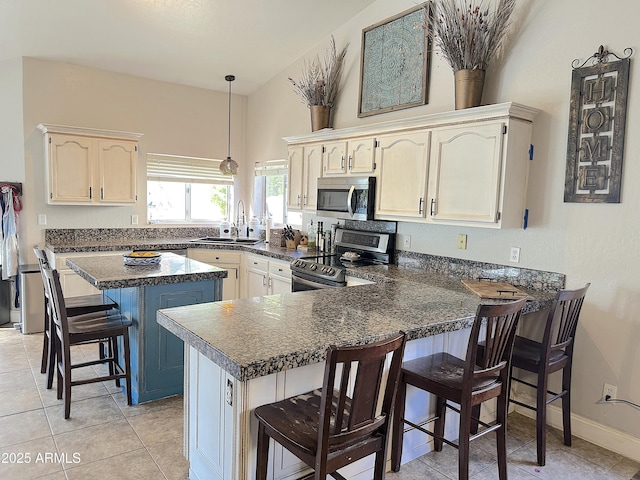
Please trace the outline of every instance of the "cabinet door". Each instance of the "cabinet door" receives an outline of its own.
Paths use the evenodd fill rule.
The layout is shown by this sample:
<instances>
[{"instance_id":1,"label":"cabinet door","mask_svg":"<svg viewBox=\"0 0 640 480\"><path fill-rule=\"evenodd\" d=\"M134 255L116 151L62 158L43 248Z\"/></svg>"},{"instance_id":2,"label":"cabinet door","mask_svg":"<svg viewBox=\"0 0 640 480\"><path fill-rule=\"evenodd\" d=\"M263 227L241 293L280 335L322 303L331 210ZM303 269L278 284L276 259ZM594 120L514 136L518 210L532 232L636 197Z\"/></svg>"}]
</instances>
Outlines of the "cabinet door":
<instances>
[{"instance_id":1,"label":"cabinet door","mask_svg":"<svg viewBox=\"0 0 640 480\"><path fill-rule=\"evenodd\" d=\"M269 269L268 290L270 295L272 294L291 293L291 272L289 263L287 262L275 260L271 260L269 263Z\"/></svg>"},{"instance_id":2,"label":"cabinet door","mask_svg":"<svg viewBox=\"0 0 640 480\"><path fill-rule=\"evenodd\" d=\"M98 166L100 178L100 191L99 202L104 203L136 203L137 154L137 142L105 140L98 140Z\"/></svg>"},{"instance_id":3,"label":"cabinet door","mask_svg":"<svg viewBox=\"0 0 640 480\"><path fill-rule=\"evenodd\" d=\"M267 277L267 272L262 270L252 269L254 268L247 268L247 297L263 296L268 294Z\"/></svg>"},{"instance_id":4,"label":"cabinet door","mask_svg":"<svg viewBox=\"0 0 640 480\"><path fill-rule=\"evenodd\" d=\"M223 289L222 300L231 300L240 298L239 285L239 266L235 265L230 265L220 264L215 266L228 270L228 276L223 279Z\"/></svg>"},{"instance_id":5,"label":"cabinet door","mask_svg":"<svg viewBox=\"0 0 640 480\"><path fill-rule=\"evenodd\" d=\"M332 142L324 144L323 175L344 175L346 172L346 162L347 142L343 141L339 141L337 142Z\"/></svg>"},{"instance_id":6,"label":"cabinet door","mask_svg":"<svg viewBox=\"0 0 640 480\"><path fill-rule=\"evenodd\" d=\"M294 209L302 209L302 197L303 167L304 163L303 156L303 147L290 147L288 150L288 180L289 184L287 204L288 207Z\"/></svg>"},{"instance_id":7,"label":"cabinet door","mask_svg":"<svg viewBox=\"0 0 640 480\"><path fill-rule=\"evenodd\" d=\"M309 210L316 210L317 206L317 180L322 174L322 168L323 146L320 144L316 145L304 146L304 160L305 172L303 178L303 208Z\"/></svg>"},{"instance_id":8,"label":"cabinet door","mask_svg":"<svg viewBox=\"0 0 640 480\"><path fill-rule=\"evenodd\" d=\"M377 195L376 216L424 218L427 183L427 176L429 141L429 132L422 132L398 134L380 137L376 154L379 162L379 180L377 184Z\"/></svg>"},{"instance_id":9,"label":"cabinet door","mask_svg":"<svg viewBox=\"0 0 640 480\"><path fill-rule=\"evenodd\" d=\"M370 174L374 173L375 167L375 146L376 142L375 138L365 138L359 139L350 140L348 144L348 159L347 164L349 174Z\"/></svg>"},{"instance_id":10,"label":"cabinet door","mask_svg":"<svg viewBox=\"0 0 640 480\"><path fill-rule=\"evenodd\" d=\"M237 252L202 249L188 249L188 257L192 259L224 269L228 271L228 276L223 279L223 285L222 300L230 300L240 298L240 262L241 254Z\"/></svg>"},{"instance_id":11,"label":"cabinet door","mask_svg":"<svg viewBox=\"0 0 640 480\"><path fill-rule=\"evenodd\" d=\"M433 131L430 165L429 198L429 221L435 223L456 221L492 224L498 221L504 122L492 122L485 124L477 124L460 127L437 129Z\"/></svg>"},{"instance_id":12,"label":"cabinet door","mask_svg":"<svg viewBox=\"0 0 640 480\"><path fill-rule=\"evenodd\" d=\"M92 140L86 137L60 134L52 134L48 136L49 162L49 190L48 203L90 203L97 192L93 192L92 187L93 170L92 165Z\"/></svg>"}]
</instances>

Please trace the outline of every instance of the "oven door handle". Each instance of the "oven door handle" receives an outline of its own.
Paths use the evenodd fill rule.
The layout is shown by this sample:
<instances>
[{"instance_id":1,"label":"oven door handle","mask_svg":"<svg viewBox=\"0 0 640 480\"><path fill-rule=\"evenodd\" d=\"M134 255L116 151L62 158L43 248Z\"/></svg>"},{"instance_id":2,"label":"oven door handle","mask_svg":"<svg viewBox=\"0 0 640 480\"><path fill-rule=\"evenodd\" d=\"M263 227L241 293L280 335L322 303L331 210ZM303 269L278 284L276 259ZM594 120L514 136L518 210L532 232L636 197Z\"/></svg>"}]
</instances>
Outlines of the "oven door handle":
<instances>
[{"instance_id":1,"label":"oven door handle","mask_svg":"<svg viewBox=\"0 0 640 480\"><path fill-rule=\"evenodd\" d=\"M293 282L303 285L315 288L315 289L332 288L336 288L335 286L323 284L323 283L311 281L303 278L294 274L292 274L292 278Z\"/></svg>"},{"instance_id":2,"label":"oven door handle","mask_svg":"<svg viewBox=\"0 0 640 480\"><path fill-rule=\"evenodd\" d=\"M355 186L351 184L348 195L347 200L347 205L349 216L352 217L354 216L354 207L353 202L354 198Z\"/></svg>"}]
</instances>

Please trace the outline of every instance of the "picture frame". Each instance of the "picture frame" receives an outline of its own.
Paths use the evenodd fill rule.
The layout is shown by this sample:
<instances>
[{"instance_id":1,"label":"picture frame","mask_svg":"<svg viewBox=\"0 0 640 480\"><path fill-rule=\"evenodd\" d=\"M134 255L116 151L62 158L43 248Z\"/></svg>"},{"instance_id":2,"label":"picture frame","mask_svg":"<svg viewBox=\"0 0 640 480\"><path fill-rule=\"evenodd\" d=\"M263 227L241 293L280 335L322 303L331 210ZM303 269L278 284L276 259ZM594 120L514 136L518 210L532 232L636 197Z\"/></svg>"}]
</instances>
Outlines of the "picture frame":
<instances>
[{"instance_id":1,"label":"picture frame","mask_svg":"<svg viewBox=\"0 0 640 480\"><path fill-rule=\"evenodd\" d=\"M358 117L364 117L427 104L428 77L430 62L430 43L427 28L430 12L429 1L363 29L362 36L359 94Z\"/></svg>"}]
</instances>

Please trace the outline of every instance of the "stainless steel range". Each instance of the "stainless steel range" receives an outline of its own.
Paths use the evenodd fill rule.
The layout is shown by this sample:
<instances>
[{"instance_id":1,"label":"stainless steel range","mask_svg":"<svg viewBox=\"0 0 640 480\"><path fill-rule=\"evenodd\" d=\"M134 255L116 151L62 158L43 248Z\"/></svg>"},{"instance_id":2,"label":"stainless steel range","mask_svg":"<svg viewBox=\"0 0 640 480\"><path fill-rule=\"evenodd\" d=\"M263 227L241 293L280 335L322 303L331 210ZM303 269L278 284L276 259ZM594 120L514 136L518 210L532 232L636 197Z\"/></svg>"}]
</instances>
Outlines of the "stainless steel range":
<instances>
[{"instance_id":1,"label":"stainless steel range","mask_svg":"<svg viewBox=\"0 0 640 480\"><path fill-rule=\"evenodd\" d=\"M291 261L292 281L292 292L327 288L346 287L346 268L375 264L389 264L393 259L393 253L395 249L395 233L385 233L337 228L334 242L335 254L330 254L319 252L318 255L305 257Z\"/></svg>"}]
</instances>

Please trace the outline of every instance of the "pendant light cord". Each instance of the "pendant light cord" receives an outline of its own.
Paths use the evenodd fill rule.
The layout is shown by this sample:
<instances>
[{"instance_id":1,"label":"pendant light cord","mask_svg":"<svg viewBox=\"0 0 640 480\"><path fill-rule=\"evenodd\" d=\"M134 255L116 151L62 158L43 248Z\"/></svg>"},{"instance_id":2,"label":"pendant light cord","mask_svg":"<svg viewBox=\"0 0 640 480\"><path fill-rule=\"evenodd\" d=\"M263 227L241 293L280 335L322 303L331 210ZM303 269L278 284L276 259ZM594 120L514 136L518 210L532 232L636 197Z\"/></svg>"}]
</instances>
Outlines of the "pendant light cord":
<instances>
[{"instance_id":1,"label":"pendant light cord","mask_svg":"<svg viewBox=\"0 0 640 480\"><path fill-rule=\"evenodd\" d=\"M228 154L227 158L231 158L230 155L230 140L231 118L231 82L235 80L235 76L231 75L227 75L226 77L225 75L225 80L227 80L229 85L228 89L228 146Z\"/></svg>"}]
</instances>

